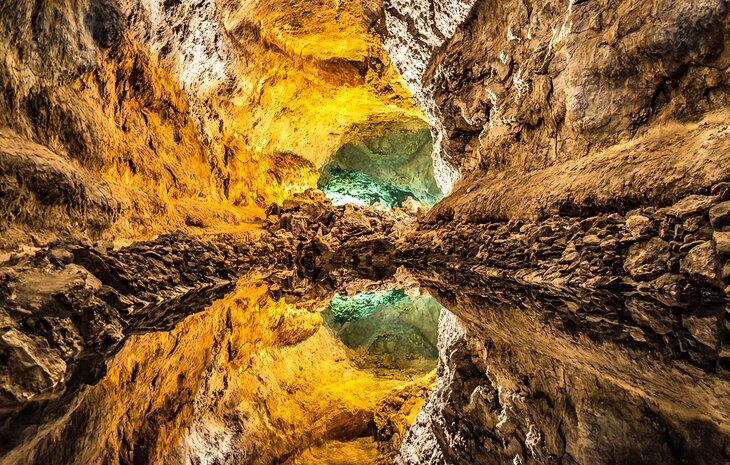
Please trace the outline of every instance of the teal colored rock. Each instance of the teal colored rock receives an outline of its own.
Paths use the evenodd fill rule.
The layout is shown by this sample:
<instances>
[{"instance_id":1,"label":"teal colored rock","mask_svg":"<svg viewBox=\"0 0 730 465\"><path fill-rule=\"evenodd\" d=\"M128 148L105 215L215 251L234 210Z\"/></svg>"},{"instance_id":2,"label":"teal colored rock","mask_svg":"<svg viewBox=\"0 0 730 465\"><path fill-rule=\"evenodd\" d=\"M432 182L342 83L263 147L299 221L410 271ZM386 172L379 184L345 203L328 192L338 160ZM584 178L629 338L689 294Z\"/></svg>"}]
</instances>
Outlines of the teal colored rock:
<instances>
[{"instance_id":1,"label":"teal colored rock","mask_svg":"<svg viewBox=\"0 0 730 465\"><path fill-rule=\"evenodd\" d=\"M346 143L340 147L320 170L320 177L318 185L337 205L348 203L369 204L379 201L387 208L398 206L409 196L427 205L433 205L444 196L435 180L432 162L433 142L429 128L422 120L399 122L366 122L359 126L353 128L353 133L361 136L355 141Z\"/></svg>"},{"instance_id":2,"label":"teal colored rock","mask_svg":"<svg viewBox=\"0 0 730 465\"><path fill-rule=\"evenodd\" d=\"M443 307L431 296L418 296L412 299L401 289L392 289L381 295L365 293L349 298L335 296L326 310L322 314L326 327L332 331L339 340L362 357L359 362L364 366L413 370L425 373L435 368L438 357L437 340L437 331L439 316Z\"/></svg>"},{"instance_id":3,"label":"teal colored rock","mask_svg":"<svg viewBox=\"0 0 730 465\"><path fill-rule=\"evenodd\" d=\"M390 183L380 184L361 172L344 169L336 169L330 173L327 183L319 187L331 200L335 206L350 203L361 205L371 205L379 201L386 208L390 208L401 205L409 196L426 204L432 204L431 199L422 199L412 192L398 187Z\"/></svg>"},{"instance_id":4,"label":"teal colored rock","mask_svg":"<svg viewBox=\"0 0 730 465\"><path fill-rule=\"evenodd\" d=\"M333 313L334 319L338 323L360 319L365 317L380 307L386 305L392 305L401 301L411 301L402 289L392 289L380 295L373 293L362 293L352 297L342 297L337 293L330 302L327 310Z\"/></svg>"}]
</instances>

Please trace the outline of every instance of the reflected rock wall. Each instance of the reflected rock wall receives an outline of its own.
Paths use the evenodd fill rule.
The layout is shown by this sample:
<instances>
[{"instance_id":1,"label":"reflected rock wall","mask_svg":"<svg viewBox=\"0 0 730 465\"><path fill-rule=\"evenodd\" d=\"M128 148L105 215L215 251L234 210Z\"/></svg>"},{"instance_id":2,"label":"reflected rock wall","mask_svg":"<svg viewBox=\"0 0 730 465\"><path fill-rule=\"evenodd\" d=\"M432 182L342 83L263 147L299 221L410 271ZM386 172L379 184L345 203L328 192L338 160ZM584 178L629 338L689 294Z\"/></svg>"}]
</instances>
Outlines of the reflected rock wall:
<instances>
[{"instance_id":1,"label":"reflected rock wall","mask_svg":"<svg viewBox=\"0 0 730 465\"><path fill-rule=\"evenodd\" d=\"M482 275L451 271L444 274L419 274L423 283L453 312L442 317L439 330L440 359L437 384L408 434L396 464L491 463L559 464L680 463L714 464L727 462L730 443L727 372L697 367L689 359L669 355L676 340L666 339L655 346L642 338L633 339L636 330L627 321L625 330L613 333L605 326L612 312L626 312L621 301L612 301L610 295L576 296L558 288L544 288ZM655 311L670 311L660 303L655 303Z\"/></svg>"},{"instance_id":2,"label":"reflected rock wall","mask_svg":"<svg viewBox=\"0 0 730 465\"><path fill-rule=\"evenodd\" d=\"M211 463L295 463L305 450L335 441L355 453L365 454L372 464L383 454L395 452L389 444L398 427L402 436L427 392L430 378L399 376L394 372L387 378L355 365L356 356L325 327L318 312L324 304L315 300L295 305L272 299L268 285L254 276L242 279L233 292L204 311L188 317L168 331L150 331L129 337L109 362L108 373L98 382L67 393L61 412L25 431L18 446L0 459L3 464L67 464L105 463L116 464Z\"/></svg>"}]
</instances>

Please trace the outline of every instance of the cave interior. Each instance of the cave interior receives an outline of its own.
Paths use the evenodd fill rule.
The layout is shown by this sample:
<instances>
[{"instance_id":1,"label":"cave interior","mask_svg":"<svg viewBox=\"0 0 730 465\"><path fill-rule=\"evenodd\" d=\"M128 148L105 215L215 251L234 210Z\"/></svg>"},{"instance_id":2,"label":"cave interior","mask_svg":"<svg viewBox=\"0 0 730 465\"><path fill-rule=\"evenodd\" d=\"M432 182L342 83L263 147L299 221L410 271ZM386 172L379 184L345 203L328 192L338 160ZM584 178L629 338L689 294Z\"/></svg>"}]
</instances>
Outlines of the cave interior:
<instances>
[{"instance_id":1,"label":"cave interior","mask_svg":"<svg viewBox=\"0 0 730 465\"><path fill-rule=\"evenodd\" d=\"M730 11L725 0L590 0L0 0L0 465L616 465L730 465Z\"/></svg>"}]
</instances>

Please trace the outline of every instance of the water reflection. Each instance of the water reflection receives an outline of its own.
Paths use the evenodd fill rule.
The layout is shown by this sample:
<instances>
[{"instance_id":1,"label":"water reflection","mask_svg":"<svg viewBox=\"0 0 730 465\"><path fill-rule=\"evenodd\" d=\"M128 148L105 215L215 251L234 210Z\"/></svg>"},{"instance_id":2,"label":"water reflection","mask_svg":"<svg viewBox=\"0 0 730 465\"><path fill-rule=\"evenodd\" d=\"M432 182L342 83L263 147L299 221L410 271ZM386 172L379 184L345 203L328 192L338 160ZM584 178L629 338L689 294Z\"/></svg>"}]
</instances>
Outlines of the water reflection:
<instances>
[{"instance_id":1,"label":"water reflection","mask_svg":"<svg viewBox=\"0 0 730 465\"><path fill-rule=\"evenodd\" d=\"M539 463L555 461L598 464L633 463L641 464L672 463L714 464L727 462L730 439L730 381L718 358L717 346L704 344L678 323L683 314L682 308L668 305L659 297L637 293L622 295L578 288L571 289L537 285L495 277L489 270L438 267L412 271L421 284L459 318L452 325L440 330L446 362L439 366L439 381L414 430L419 431L407 440L404 455L397 465L422 463L424 451L415 446L432 441L448 463ZM727 310L710 299L701 313L709 318ZM453 438L470 446L458 447Z\"/></svg>"},{"instance_id":2,"label":"water reflection","mask_svg":"<svg viewBox=\"0 0 730 465\"><path fill-rule=\"evenodd\" d=\"M369 292L349 297L334 296L323 315L325 323L345 345L354 350L362 357L362 365L377 368L428 372L435 368L438 357L437 340L437 332L438 320L442 307L435 299L429 296L420 296L409 297L403 289L392 289L380 294Z\"/></svg>"},{"instance_id":3,"label":"water reflection","mask_svg":"<svg viewBox=\"0 0 730 465\"><path fill-rule=\"evenodd\" d=\"M364 355L348 347L323 321L321 313L333 295L318 299L286 299L277 292L272 292L264 274L253 274L241 280L229 294L202 311L188 306L187 311L198 312L181 319L186 310L184 303L166 313L161 307L142 324L132 326L120 349L107 361L108 371L98 383L70 388L59 400L34 404L35 416L19 417L28 424L9 424L10 434L17 433L18 445L0 459L2 464L180 463L317 463L313 458L334 447L339 451L338 460L351 455L357 464L373 463L393 453L434 380L428 374L436 365L433 349L437 328L416 320L426 314L433 324L438 309L419 304L412 313L406 301L397 306L396 314L383 308L372 313L369 328L376 332L376 313L387 318L382 323L401 330L411 323L419 325L426 353L410 354L403 365L395 362L403 355L384 344L376 344L378 358L391 361L391 371L363 361ZM414 370L396 370L400 365L417 366ZM387 416L387 421L376 421L376 413ZM387 336L388 331L372 335L376 339Z\"/></svg>"},{"instance_id":4,"label":"water reflection","mask_svg":"<svg viewBox=\"0 0 730 465\"><path fill-rule=\"evenodd\" d=\"M531 285L499 279L484 272L445 267L412 270L413 275L398 274L384 283L332 276L310 289L285 271L252 273L218 296L212 289L155 307L148 315L131 318L122 343L104 360L106 376L69 385L61 396L33 402L21 414L5 419L6 434L17 439L11 450L0 458L2 464L44 464L233 463L280 464L377 463L393 459L404 442L407 453L398 463L426 463L422 453L440 453L451 463L503 463L558 460L584 463L721 463L730 435L730 385L715 352L675 323L682 310L642 294L628 296ZM436 376L431 372L438 362L439 379L427 401ZM442 326L437 341L436 326L440 317ZM411 432L407 430L424 404ZM454 313L442 311L439 301Z\"/></svg>"}]
</instances>

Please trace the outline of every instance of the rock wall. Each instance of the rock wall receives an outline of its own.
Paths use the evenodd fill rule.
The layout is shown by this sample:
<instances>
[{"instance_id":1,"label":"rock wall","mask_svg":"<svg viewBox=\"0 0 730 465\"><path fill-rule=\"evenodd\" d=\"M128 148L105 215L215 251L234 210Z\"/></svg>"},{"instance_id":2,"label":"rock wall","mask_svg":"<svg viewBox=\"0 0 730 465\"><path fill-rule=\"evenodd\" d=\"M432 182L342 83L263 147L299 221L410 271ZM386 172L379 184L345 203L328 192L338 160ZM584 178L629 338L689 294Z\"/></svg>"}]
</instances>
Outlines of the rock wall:
<instances>
[{"instance_id":1,"label":"rock wall","mask_svg":"<svg viewBox=\"0 0 730 465\"><path fill-rule=\"evenodd\" d=\"M317 184L318 170L343 145L390 122L411 122L423 120L372 31L381 14L379 6L348 1L334 8L327 2L280 1L272 2L125 0L91 0L48 3L29 1L4 1L0 44L4 56L0 67L0 176L3 182L2 248L9 249L21 244L46 243L56 237L82 234L91 237L144 237L163 231L219 228L263 216L262 207ZM53 192L44 186L49 182L58 186Z\"/></svg>"},{"instance_id":2,"label":"rock wall","mask_svg":"<svg viewBox=\"0 0 730 465\"><path fill-rule=\"evenodd\" d=\"M419 228L399 243L399 255L420 281L461 321L446 320L442 327L441 361L437 386L413 425L396 464L482 463L727 463L729 423L724 400L728 376L728 283L723 221L719 221L730 176L730 128L727 117L730 107L730 18L725 1L671 2L499 2L480 0L451 11L436 1L387 1L385 39L397 68L406 74L430 120L435 142L434 165L438 181L451 194L433 208ZM415 49L413 63L405 57Z\"/></svg>"},{"instance_id":3,"label":"rock wall","mask_svg":"<svg viewBox=\"0 0 730 465\"><path fill-rule=\"evenodd\" d=\"M573 298L566 293L552 293L544 288L485 277L475 279L463 269L442 274L431 271L416 276L457 316L445 313L440 324L440 361L437 383L405 440L396 464L507 463L538 464L692 463L705 464L723 463L728 460L727 375L697 369L684 360L665 356L664 348L649 348L632 338L631 331L610 332L603 322L614 311L622 312L608 298L597 296L592 303L584 297Z\"/></svg>"},{"instance_id":4,"label":"rock wall","mask_svg":"<svg viewBox=\"0 0 730 465\"><path fill-rule=\"evenodd\" d=\"M460 14L448 17L460 24L431 55L415 61L429 63L419 85L427 93L438 152L434 163L451 167L462 178L458 190L436 210L452 209L464 218L478 220L542 217L554 213L625 211L643 203L668 204L687 194L705 192L714 183L728 178L726 155L728 147L727 111L730 104L728 10L724 1L678 3L670 0L638 6L633 2L510 2L478 1L463 21ZM442 12L441 2L391 2L392 16L407 15L417 25L413 12L426 8ZM411 26L409 39L393 46L392 56L404 55L412 43L425 44L413 30L435 29L439 19L425 15L426 26Z\"/></svg>"},{"instance_id":5,"label":"rock wall","mask_svg":"<svg viewBox=\"0 0 730 465\"><path fill-rule=\"evenodd\" d=\"M428 118L432 131L436 156L432 159L437 182L444 193L450 193L459 174L457 169L443 156L444 150L443 144L445 131L439 118L439 111L433 98L431 89L425 79L425 73L436 49L452 37L460 23L466 18L476 0L443 1L439 0L384 0L384 20L381 24L380 31L384 47L388 52L393 63Z\"/></svg>"}]
</instances>

